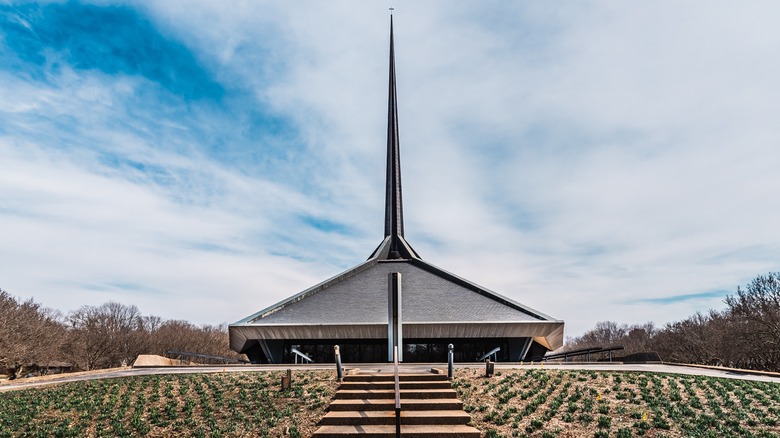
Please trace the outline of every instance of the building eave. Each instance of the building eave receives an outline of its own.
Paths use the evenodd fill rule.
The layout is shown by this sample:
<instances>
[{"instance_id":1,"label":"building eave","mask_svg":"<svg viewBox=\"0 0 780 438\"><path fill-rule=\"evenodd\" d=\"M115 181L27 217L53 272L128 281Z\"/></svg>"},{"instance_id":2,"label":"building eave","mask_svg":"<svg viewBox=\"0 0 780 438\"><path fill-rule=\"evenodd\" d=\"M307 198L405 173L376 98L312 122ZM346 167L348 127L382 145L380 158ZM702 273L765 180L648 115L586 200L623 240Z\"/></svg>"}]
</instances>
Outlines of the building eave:
<instances>
[{"instance_id":1,"label":"building eave","mask_svg":"<svg viewBox=\"0 0 780 438\"><path fill-rule=\"evenodd\" d=\"M406 339L441 339L445 342L449 339L474 338L532 338L549 349L556 349L563 345L563 321L519 321L515 322L497 321L454 321L450 322L403 322L404 335ZM387 323L323 324L302 324L264 324L233 326L230 332L231 347L236 351L244 351L251 340L290 340L355 339L387 339Z\"/></svg>"}]
</instances>

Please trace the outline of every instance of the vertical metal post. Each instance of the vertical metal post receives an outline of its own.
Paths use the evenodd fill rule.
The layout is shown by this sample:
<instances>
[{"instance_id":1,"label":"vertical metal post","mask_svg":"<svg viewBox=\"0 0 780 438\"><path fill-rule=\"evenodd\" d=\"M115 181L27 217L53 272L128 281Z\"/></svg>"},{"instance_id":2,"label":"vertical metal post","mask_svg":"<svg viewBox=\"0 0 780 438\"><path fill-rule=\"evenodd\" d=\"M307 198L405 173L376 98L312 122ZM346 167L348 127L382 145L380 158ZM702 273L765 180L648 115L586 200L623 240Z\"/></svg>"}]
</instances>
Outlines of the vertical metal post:
<instances>
[{"instance_id":1,"label":"vertical metal post","mask_svg":"<svg viewBox=\"0 0 780 438\"><path fill-rule=\"evenodd\" d=\"M402 305L401 273L398 272L388 273L388 361L392 362L397 357L399 362L403 362ZM394 355L394 347L397 347L397 356Z\"/></svg>"},{"instance_id":2,"label":"vertical metal post","mask_svg":"<svg viewBox=\"0 0 780 438\"><path fill-rule=\"evenodd\" d=\"M400 416L401 412L400 391L400 382L398 364L398 347L393 348L394 377L395 408L396 437L401 438L401 421Z\"/></svg>"},{"instance_id":3,"label":"vertical metal post","mask_svg":"<svg viewBox=\"0 0 780 438\"><path fill-rule=\"evenodd\" d=\"M343 379L343 373L341 360L340 353L340 349L338 345L334 346L336 364L337 372L337 377L338 381L342 381Z\"/></svg>"},{"instance_id":4,"label":"vertical metal post","mask_svg":"<svg viewBox=\"0 0 780 438\"><path fill-rule=\"evenodd\" d=\"M453 378L454 356L454 345L449 343L448 348L448 379L452 380Z\"/></svg>"}]
</instances>

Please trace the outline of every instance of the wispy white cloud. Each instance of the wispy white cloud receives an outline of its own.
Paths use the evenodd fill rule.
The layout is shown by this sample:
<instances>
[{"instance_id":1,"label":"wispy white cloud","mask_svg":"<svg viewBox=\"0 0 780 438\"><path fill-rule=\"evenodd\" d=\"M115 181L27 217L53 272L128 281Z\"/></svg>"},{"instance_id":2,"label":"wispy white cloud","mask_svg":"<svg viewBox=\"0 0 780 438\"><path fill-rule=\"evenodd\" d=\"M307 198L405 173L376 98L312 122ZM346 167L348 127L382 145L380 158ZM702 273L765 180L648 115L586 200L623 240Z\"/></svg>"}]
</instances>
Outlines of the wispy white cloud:
<instances>
[{"instance_id":1,"label":"wispy white cloud","mask_svg":"<svg viewBox=\"0 0 780 438\"><path fill-rule=\"evenodd\" d=\"M395 4L402 154L408 239L426 260L566 321L568 334L577 334L600 320L667 322L721 304L722 295L760 273L778 269L780 239L774 229L780 209L773 196L780 184L777 123L780 63L772 52L780 40L773 18L774 3L728 4L514 4L493 8L477 2ZM131 23L176 54L143 65L175 59L164 77L135 66L113 70L75 66L64 42L43 47L49 63L21 63L6 34L1 55L22 66L0 70L0 159L7 169L0 176L0 236L4 249L0 265L1 287L63 309L115 299L138 304L146 312L207 322L234 321L364 259L381 239L387 68L387 11L374 5L345 2L283 4L258 2L223 3L204 1L144 3L139 9L120 7ZM192 96L168 79L178 71L225 91L215 98ZM102 2L92 11L99 15L115 7ZM36 15L21 19L34 30Z\"/></svg>"}]
</instances>

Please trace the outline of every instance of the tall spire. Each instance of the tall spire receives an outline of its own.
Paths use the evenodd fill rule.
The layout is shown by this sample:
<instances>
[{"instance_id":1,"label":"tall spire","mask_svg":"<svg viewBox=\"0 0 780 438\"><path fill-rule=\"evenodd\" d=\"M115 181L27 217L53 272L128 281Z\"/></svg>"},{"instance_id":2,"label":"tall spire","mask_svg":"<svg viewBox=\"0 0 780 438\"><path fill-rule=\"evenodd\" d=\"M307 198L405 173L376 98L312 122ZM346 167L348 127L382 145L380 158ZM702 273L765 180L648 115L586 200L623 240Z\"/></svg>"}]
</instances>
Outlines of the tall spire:
<instances>
[{"instance_id":1,"label":"tall spire","mask_svg":"<svg viewBox=\"0 0 780 438\"><path fill-rule=\"evenodd\" d=\"M385 210L385 236L382 242L369 258L390 259L420 259L420 257L404 238L403 212L401 182L400 155L397 106L395 62L393 32L393 18L391 12L390 32L389 81L388 110L387 141L386 195Z\"/></svg>"},{"instance_id":2,"label":"tall spire","mask_svg":"<svg viewBox=\"0 0 780 438\"><path fill-rule=\"evenodd\" d=\"M402 197L400 159L396 87L396 78L394 56L393 25L393 18L391 13L390 30L389 80L388 112L387 141L386 201L385 210L385 237L392 236L394 241L404 235Z\"/></svg>"}]
</instances>

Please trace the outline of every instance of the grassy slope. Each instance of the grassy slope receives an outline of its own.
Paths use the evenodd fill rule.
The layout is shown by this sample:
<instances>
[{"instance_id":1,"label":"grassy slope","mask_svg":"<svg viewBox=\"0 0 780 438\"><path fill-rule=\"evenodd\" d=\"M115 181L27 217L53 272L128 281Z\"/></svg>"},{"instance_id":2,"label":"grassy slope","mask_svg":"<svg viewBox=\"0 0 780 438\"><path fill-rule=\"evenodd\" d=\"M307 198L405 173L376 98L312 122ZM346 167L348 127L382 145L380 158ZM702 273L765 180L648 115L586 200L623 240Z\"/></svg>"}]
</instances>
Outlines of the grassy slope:
<instances>
[{"instance_id":1,"label":"grassy slope","mask_svg":"<svg viewBox=\"0 0 780 438\"><path fill-rule=\"evenodd\" d=\"M592 436L780 436L780 385L766 383L690 376L631 373L533 369L504 371L489 380L481 376L481 370L471 369L457 370L454 385L477 427L486 432L485 436L550 436L569 437ZM80 382L0 394L0 436L234 436L310 436L337 387L332 371L294 372L292 391L279 392L281 372L263 373L258 372L148 376Z\"/></svg>"},{"instance_id":2,"label":"grassy slope","mask_svg":"<svg viewBox=\"0 0 780 438\"><path fill-rule=\"evenodd\" d=\"M731 436L780 436L780 384L691 376L639 373L547 370L535 369L504 371L489 379L482 377L483 371L467 369L457 371L454 385L464 403L464 408L471 413L473 423L490 437L505 436L571 437L592 436L654 436L716 437Z\"/></svg>"},{"instance_id":3,"label":"grassy slope","mask_svg":"<svg viewBox=\"0 0 780 438\"><path fill-rule=\"evenodd\" d=\"M309 371L293 373L293 390L283 392L279 390L282 372L260 373L256 372L145 376L71 383L44 388L15 391L0 394L0 437L29 436L115 437L130 436L306 436L310 435L336 389L333 372Z\"/></svg>"}]
</instances>

